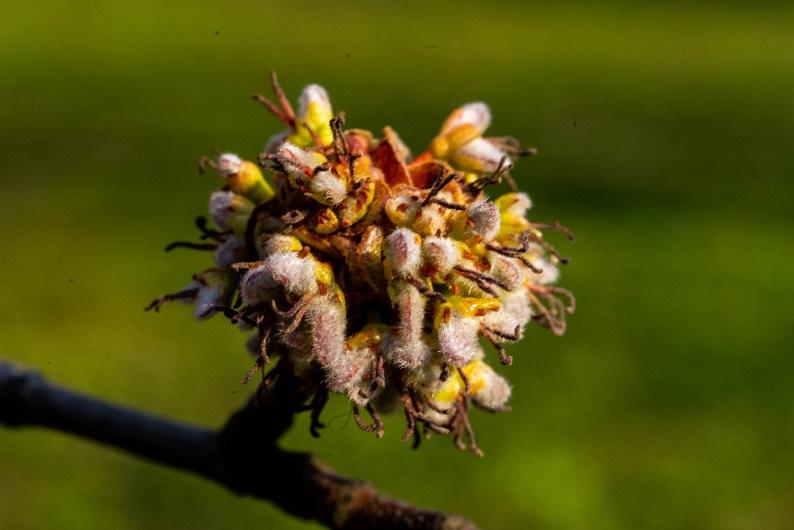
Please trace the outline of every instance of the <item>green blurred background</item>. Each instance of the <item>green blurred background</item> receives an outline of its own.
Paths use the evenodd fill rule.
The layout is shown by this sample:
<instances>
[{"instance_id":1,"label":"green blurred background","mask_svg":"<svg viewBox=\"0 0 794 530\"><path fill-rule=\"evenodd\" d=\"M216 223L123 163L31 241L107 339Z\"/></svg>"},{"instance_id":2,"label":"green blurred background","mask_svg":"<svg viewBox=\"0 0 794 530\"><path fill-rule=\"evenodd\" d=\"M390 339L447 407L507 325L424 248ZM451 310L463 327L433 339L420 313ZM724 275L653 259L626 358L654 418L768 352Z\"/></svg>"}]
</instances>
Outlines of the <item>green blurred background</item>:
<instances>
[{"instance_id":1,"label":"green blurred background","mask_svg":"<svg viewBox=\"0 0 794 530\"><path fill-rule=\"evenodd\" d=\"M393 125L416 151L430 140L448 111L466 101L483 98L493 106L495 134L511 134L540 149L540 157L522 161L514 174L534 199L536 220L562 220L578 234L576 244L559 243L574 260L563 272L563 284L576 292L580 304L563 339L532 327L505 372L514 385L513 413L497 416L476 413L474 424L486 459L455 451L449 440L435 438L415 452L400 441L402 417L390 419L383 441L356 430L344 401L334 400L324 416L329 426L318 441L309 437L305 416L283 442L286 447L316 452L343 472L371 480L386 492L417 503L468 515L486 528L596 529L708 529L791 528L794 524L794 310L792 175L794 167L794 10L778 5L747 3L702 5L559 2L553 5L440 3L160 2L5 2L0 5L0 279L0 357L41 370L55 381L127 404L206 425L219 425L252 389L238 385L249 364L239 333L220 319L197 325L185 306L168 307L159 315L142 312L152 297L182 285L208 258L205 254L161 251L166 242L193 236L192 218L203 211L217 177L196 174L198 156L226 148L252 158L280 125L248 96L267 89L267 71L275 68L292 96L309 81L322 83L354 128ZM147 528L317 528L257 501L238 498L210 483L50 431L0 431L0 528Z\"/></svg>"}]
</instances>

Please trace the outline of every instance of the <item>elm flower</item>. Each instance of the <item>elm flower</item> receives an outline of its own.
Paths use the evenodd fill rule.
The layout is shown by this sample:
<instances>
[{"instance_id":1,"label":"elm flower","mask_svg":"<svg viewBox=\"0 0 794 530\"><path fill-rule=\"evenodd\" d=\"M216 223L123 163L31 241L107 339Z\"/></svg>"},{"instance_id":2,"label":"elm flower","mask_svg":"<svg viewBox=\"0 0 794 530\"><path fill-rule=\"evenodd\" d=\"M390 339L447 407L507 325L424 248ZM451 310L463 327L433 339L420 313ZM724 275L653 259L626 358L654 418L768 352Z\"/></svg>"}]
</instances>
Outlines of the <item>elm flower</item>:
<instances>
[{"instance_id":1,"label":"elm flower","mask_svg":"<svg viewBox=\"0 0 794 530\"><path fill-rule=\"evenodd\" d=\"M418 442L434 434L452 436L456 446L480 453L469 417L471 405L489 412L507 411L512 387L491 365L514 363L505 346L524 337L526 326L533 322L561 336L575 304L572 293L556 285L566 260L545 237L551 231L573 238L560 223L539 223L528 217L533 205L528 195L517 190L510 174L517 158L534 150L521 151L514 139L482 137L491 122L491 112L485 103L469 103L453 111L428 149L414 156L392 128L385 127L381 138L361 129L346 129L343 113L334 116L327 92L318 85L308 85L300 96L297 114L273 75L275 102L261 95L254 96L288 127L269 140L265 151L248 160L229 152L201 160L200 169L213 168L220 178L220 188L210 194L209 218L196 219L200 242L178 241L166 247L213 251L213 263L182 290L157 298L148 309L176 300L192 303L199 320L221 314L247 334L246 348L256 359L244 382L261 371L263 392L285 374L301 379L314 395L305 407L312 410L311 432L316 435L322 425L318 418L330 392L349 398L356 425L381 437L385 430L380 416L401 408L408 424L403 438ZM485 190L505 180L515 189L491 199Z\"/></svg>"}]
</instances>

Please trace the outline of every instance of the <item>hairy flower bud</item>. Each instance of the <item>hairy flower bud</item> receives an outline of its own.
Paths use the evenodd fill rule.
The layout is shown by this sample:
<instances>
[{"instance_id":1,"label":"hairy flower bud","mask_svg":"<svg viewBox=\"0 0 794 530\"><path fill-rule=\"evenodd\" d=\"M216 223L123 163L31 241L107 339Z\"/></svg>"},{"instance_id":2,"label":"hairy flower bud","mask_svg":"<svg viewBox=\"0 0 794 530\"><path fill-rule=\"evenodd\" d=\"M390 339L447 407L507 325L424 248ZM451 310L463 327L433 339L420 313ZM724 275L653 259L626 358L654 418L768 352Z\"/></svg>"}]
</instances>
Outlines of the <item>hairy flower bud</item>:
<instances>
[{"instance_id":1,"label":"hairy flower bud","mask_svg":"<svg viewBox=\"0 0 794 530\"><path fill-rule=\"evenodd\" d=\"M489 107L485 104L480 102L467 104L455 110L447 119L443 125L439 134L431 144L431 149L435 156L449 160L456 168L469 172L479 173L496 171L500 166L506 170L512 167L512 161L497 144L481 136L491 123L491 115Z\"/></svg>"},{"instance_id":2,"label":"hairy flower bud","mask_svg":"<svg viewBox=\"0 0 794 530\"><path fill-rule=\"evenodd\" d=\"M423 340L423 328L425 319L426 299L415 286L402 280L397 280L396 285L392 287L394 307L399 319L396 330L386 336L383 348L383 352L386 359L396 366L402 368L416 368L422 365L429 352L429 348Z\"/></svg>"},{"instance_id":3,"label":"hairy flower bud","mask_svg":"<svg viewBox=\"0 0 794 530\"><path fill-rule=\"evenodd\" d=\"M223 230L231 230L238 234L244 234L246 229L248 220L255 205L248 199L231 191L218 191L211 194L209 209L211 218L216 225Z\"/></svg>"},{"instance_id":4,"label":"hairy flower bud","mask_svg":"<svg viewBox=\"0 0 794 530\"><path fill-rule=\"evenodd\" d=\"M210 317L216 313L218 307L227 306L231 297L233 288L233 281L228 272L221 269L208 269L197 275L195 279L198 286L198 292L195 298L194 307L194 314L197 319L202 320Z\"/></svg>"},{"instance_id":5,"label":"hairy flower bud","mask_svg":"<svg viewBox=\"0 0 794 530\"><path fill-rule=\"evenodd\" d=\"M244 196L256 203L265 202L271 200L274 196L274 191L270 184L266 181L259 168L252 162L243 160L235 154L231 153L224 153L219 156L217 163L219 173L225 178L231 190Z\"/></svg>"},{"instance_id":6,"label":"hairy flower bud","mask_svg":"<svg viewBox=\"0 0 794 530\"><path fill-rule=\"evenodd\" d=\"M328 123L333 117L330 99L323 86L312 84L304 88L299 99L299 108L295 133L287 137L287 141L305 147L312 147L318 141L323 145L329 145L333 140L333 133Z\"/></svg>"},{"instance_id":7,"label":"hairy flower bud","mask_svg":"<svg viewBox=\"0 0 794 530\"><path fill-rule=\"evenodd\" d=\"M443 277L450 273L453 268L458 264L461 258L461 254L459 248L453 239L444 237L431 236L426 238L423 242L423 253L429 274L436 274Z\"/></svg>"},{"instance_id":8,"label":"hairy flower bud","mask_svg":"<svg viewBox=\"0 0 794 530\"><path fill-rule=\"evenodd\" d=\"M245 256L245 242L235 234L231 234L225 241L221 242L214 252L215 264L221 268L229 268L235 263L243 260Z\"/></svg>"},{"instance_id":9,"label":"hairy flower bud","mask_svg":"<svg viewBox=\"0 0 794 530\"><path fill-rule=\"evenodd\" d=\"M454 366L462 366L475 358L483 357L484 353L478 339L479 323L474 317L464 317L453 313L448 319L440 324L438 328L438 339L440 351L446 360Z\"/></svg>"},{"instance_id":10,"label":"hairy flower bud","mask_svg":"<svg viewBox=\"0 0 794 530\"><path fill-rule=\"evenodd\" d=\"M479 363L481 369L475 372L470 375L470 384L473 388L472 395L474 402L482 407L490 410L497 411L504 408L511 395L511 387L505 379L494 371L491 367L483 363Z\"/></svg>"},{"instance_id":11,"label":"hairy flower bud","mask_svg":"<svg viewBox=\"0 0 794 530\"><path fill-rule=\"evenodd\" d=\"M472 204L467 211L468 218L471 224L471 231L485 241L491 241L500 230L501 217L498 209L494 203L486 200L482 200Z\"/></svg>"},{"instance_id":12,"label":"hairy flower bud","mask_svg":"<svg viewBox=\"0 0 794 530\"><path fill-rule=\"evenodd\" d=\"M330 370L337 362L339 357L343 354L344 348L346 325L346 317L344 309L340 304L329 297L323 297L312 303L308 316L311 328L313 358L326 370Z\"/></svg>"},{"instance_id":13,"label":"hairy flower bud","mask_svg":"<svg viewBox=\"0 0 794 530\"><path fill-rule=\"evenodd\" d=\"M398 228L391 233L385 240L384 251L385 262L387 269L387 276L390 272L393 276L404 278L415 276L418 272L421 264L421 239L419 235L412 231L406 228Z\"/></svg>"}]
</instances>

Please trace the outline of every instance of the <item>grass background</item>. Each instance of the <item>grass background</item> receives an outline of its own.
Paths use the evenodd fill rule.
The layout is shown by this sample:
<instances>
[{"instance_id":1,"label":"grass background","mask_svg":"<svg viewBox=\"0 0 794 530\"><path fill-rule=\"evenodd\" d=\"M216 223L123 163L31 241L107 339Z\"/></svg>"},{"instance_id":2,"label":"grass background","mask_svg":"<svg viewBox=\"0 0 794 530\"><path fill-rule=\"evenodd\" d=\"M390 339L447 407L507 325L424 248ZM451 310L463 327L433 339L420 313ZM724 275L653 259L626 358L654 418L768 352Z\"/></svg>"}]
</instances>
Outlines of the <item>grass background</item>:
<instances>
[{"instance_id":1,"label":"grass background","mask_svg":"<svg viewBox=\"0 0 794 530\"><path fill-rule=\"evenodd\" d=\"M324 413L329 427L319 441L309 438L304 417L282 443L287 447L315 452L344 472L371 480L389 494L472 517L485 528L634 529L705 529L790 528L794 523L794 367L791 360L794 249L791 181L794 167L794 11L782 4L652 4L559 2L553 5L449 3L305 3L293 2L3 2L0 6L0 340L0 357L39 369L56 381L121 402L191 421L217 426L246 398L238 380L249 366L239 333L219 319L198 325L184 307L172 306L157 316L141 310L153 296L180 286L208 257L184 252L163 255L164 243L193 235L192 217L203 212L216 177L195 173L196 159L218 147L252 157L280 126L247 96L266 87L268 70L276 69L290 95L311 81L325 85L354 128L393 125L416 151L425 146L451 108L475 98L489 101L495 117L494 134L513 134L542 154L519 165L514 175L534 199L536 219L565 221L578 235L575 245L560 244L574 260L563 272L563 284L578 294L579 308L562 340L533 327L505 372L514 385L513 413L473 418L485 459L455 451L447 439L434 439L415 453L399 441L403 419L392 418L383 441L357 431L340 399ZM314 528L258 501L236 498L212 484L50 431L0 431L0 528L55 528Z\"/></svg>"}]
</instances>

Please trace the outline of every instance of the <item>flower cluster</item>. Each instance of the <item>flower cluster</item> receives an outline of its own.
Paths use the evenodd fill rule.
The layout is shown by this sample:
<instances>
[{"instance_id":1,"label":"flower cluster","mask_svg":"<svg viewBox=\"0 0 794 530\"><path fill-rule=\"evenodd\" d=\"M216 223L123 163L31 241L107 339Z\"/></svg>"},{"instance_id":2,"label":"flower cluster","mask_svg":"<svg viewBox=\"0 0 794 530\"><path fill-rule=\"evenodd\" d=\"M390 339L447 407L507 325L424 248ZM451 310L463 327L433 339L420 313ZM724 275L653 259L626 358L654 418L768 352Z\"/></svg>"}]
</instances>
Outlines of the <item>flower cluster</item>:
<instances>
[{"instance_id":1,"label":"flower cluster","mask_svg":"<svg viewBox=\"0 0 794 530\"><path fill-rule=\"evenodd\" d=\"M534 149L522 151L514 139L483 137L492 119L486 103L468 103L451 113L426 151L414 157L393 129L386 126L381 139L362 129L344 129L344 114L334 115L326 90L313 84L303 90L296 113L273 76L276 103L260 95L254 96L288 127L270 140L255 162L230 153L202 160L199 168L216 170L223 187L210 196L209 212L213 227L202 216L196 220L202 242L176 242L168 246L213 250L215 265L195 275L189 287L153 301L150 309L174 299L192 302L199 320L220 313L251 334L247 347L257 361L245 380L262 370L264 388L284 370L316 385L312 431L321 425L317 419L329 391L345 394L352 402L355 420L362 429L383 436L380 414L402 406L408 421L407 438L433 433L452 434L458 447L469 447L479 454L468 418L470 402L488 411L506 411L511 389L507 381L489 366L483 344L492 346L501 364L513 363L503 344L521 339L526 325L533 321L560 335L565 331L565 315L574 311L572 294L556 285L559 265L566 262L546 240L542 231L553 230L572 237L562 225L531 222L526 215L532 204L527 194L517 191L509 173L518 157L534 154ZM505 180L513 190L490 201L483 190ZM373 419L371 425L361 418L358 408L365 408Z\"/></svg>"}]
</instances>

